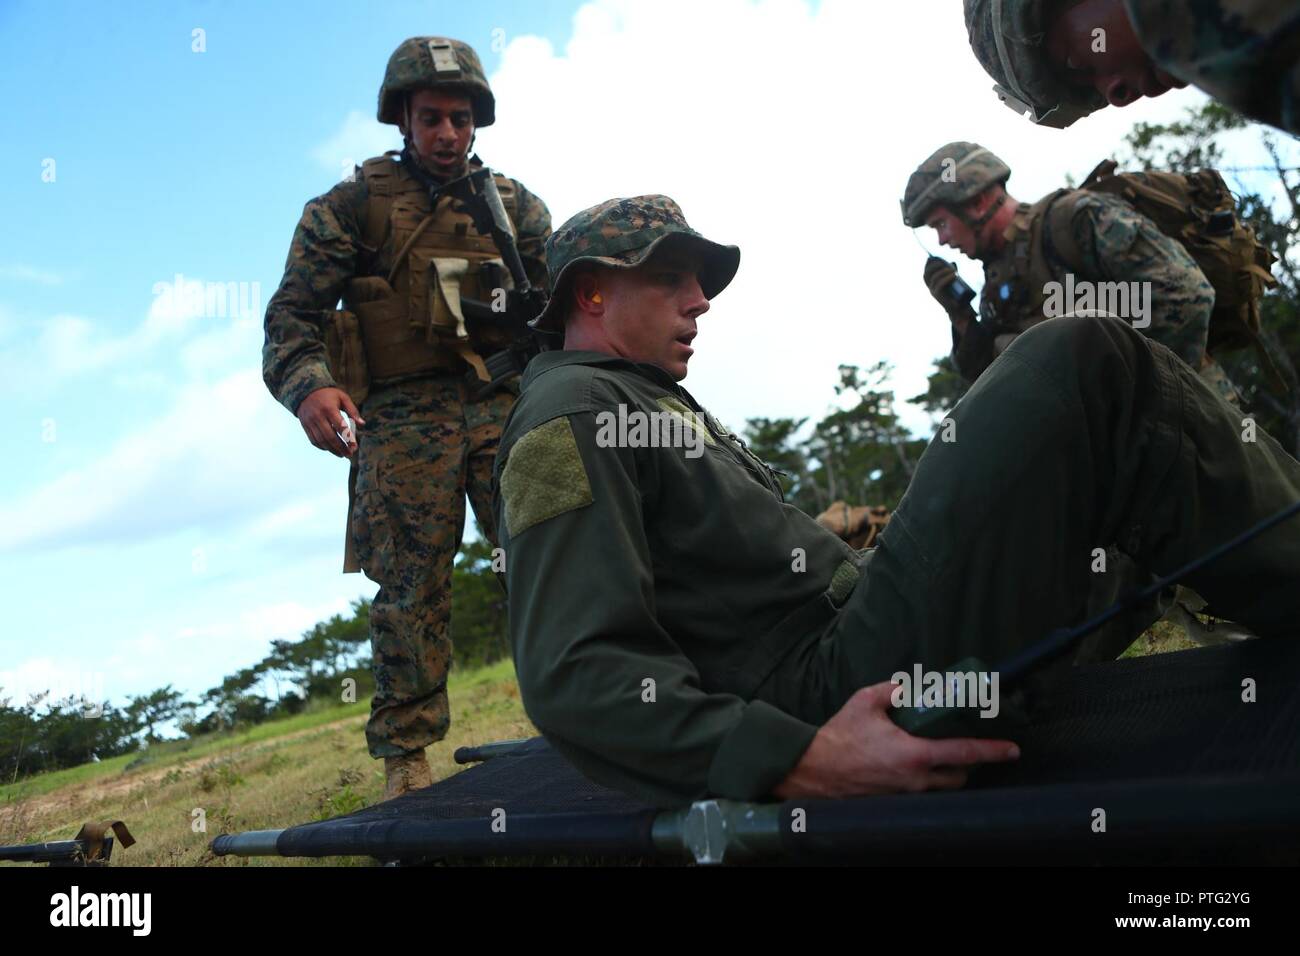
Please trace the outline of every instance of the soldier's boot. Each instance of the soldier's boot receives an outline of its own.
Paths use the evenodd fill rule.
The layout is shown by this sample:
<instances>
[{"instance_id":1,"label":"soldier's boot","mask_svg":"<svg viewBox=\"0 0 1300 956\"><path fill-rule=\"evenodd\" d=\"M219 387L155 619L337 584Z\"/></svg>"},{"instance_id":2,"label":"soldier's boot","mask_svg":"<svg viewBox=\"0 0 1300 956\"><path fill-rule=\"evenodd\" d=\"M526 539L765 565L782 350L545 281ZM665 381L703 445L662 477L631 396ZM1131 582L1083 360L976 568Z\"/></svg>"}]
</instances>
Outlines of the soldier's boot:
<instances>
[{"instance_id":1,"label":"soldier's boot","mask_svg":"<svg viewBox=\"0 0 1300 956\"><path fill-rule=\"evenodd\" d=\"M420 749L395 757L384 757L386 784L383 800L388 800L402 795L410 791L430 786L433 782L431 770L427 761L424 750Z\"/></svg>"}]
</instances>

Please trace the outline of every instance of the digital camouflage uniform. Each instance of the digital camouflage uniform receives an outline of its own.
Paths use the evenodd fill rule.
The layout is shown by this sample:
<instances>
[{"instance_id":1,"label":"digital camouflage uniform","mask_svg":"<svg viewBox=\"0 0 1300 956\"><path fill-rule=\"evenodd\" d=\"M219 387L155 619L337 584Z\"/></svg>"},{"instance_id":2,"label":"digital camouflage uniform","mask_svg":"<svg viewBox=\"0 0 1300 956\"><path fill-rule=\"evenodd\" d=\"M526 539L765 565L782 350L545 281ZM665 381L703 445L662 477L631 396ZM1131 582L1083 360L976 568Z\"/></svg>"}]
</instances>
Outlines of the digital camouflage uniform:
<instances>
[{"instance_id":1,"label":"digital camouflage uniform","mask_svg":"<svg viewBox=\"0 0 1300 956\"><path fill-rule=\"evenodd\" d=\"M1223 104L1251 118L1300 136L1300 7L1289 0L1124 0L1124 7L1142 48L1164 71L1198 87ZM1045 126L1065 127L1107 104L1093 88L1073 87L1061 81L1043 53L1047 26L1043 14L1052 7L1043 0L965 0L965 19L972 48L1005 101L1019 111L1032 111Z\"/></svg>"},{"instance_id":2,"label":"digital camouflage uniform","mask_svg":"<svg viewBox=\"0 0 1300 956\"><path fill-rule=\"evenodd\" d=\"M426 328L413 322L434 308L436 265L459 253L472 263L459 286L465 297L486 298L490 293L471 265L497 254L490 238L475 232L459 202L440 196L437 215L420 232L399 264L395 258L430 211L429 193L389 156L366 161L355 181L343 182L307 204L295 232L282 281L267 307L263 370L268 389L292 413L313 390L337 385L325 343L331 322L356 312L369 353L369 392L358 404L363 419L353 469L347 570L361 570L380 586L369 613L376 690L365 735L372 757L395 757L443 738L450 723L446 684L452 651L449 633L452 566L462 538L467 493L485 535L495 540L489 495L492 465L502 426L515 397L517 379L486 397L475 397L481 383L462 355L427 341ZM497 175L516 229L518 248L532 283L545 288L544 243L551 229L548 208L519 183ZM393 56L380 102L380 121L396 120L393 76L404 68L419 79L420 61L436 37L405 42ZM377 315L411 322L412 341L379 343L367 335L367 319ZM473 102L477 127L494 118L485 79ZM367 224L374 189L382 189L391 208L377 223ZM380 344L388 354L389 375L379 361ZM477 157L470 157L469 170L482 167ZM342 296L347 313L334 311Z\"/></svg>"},{"instance_id":3,"label":"digital camouflage uniform","mask_svg":"<svg viewBox=\"0 0 1300 956\"><path fill-rule=\"evenodd\" d=\"M956 441L931 443L876 549L859 553L782 499L779 481L662 369L593 351L546 351L531 362L501 442L495 508L506 558L511 636L523 701L530 718L565 756L596 780L668 806L707 796L761 799L787 776L819 728L856 691L915 664L938 671L969 655L997 662L1061 625L1076 623L1089 600L1092 548L1115 541L1151 571L1170 571L1295 500L1300 491L1300 466L1267 436L1243 443L1238 418L1171 352L1112 319L1067 318L1030 328L995 361L953 412ZM1266 638L1292 631L1300 609L1300 536L1293 527L1256 540L1193 577L1198 592ZM604 205L570 219L547 248L556 288L576 256L629 255L643 224L687 228L678 215L645 215L645 199L622 202L622 227ZM705 451L602 441L599 415L623 406L630 411L666 411L699 429Z\"/></svg>"},{"instance_id":4,"label":"digital camouflage uniform","mask_svg":"<svg viewBox=\"0 0 1300 956\"><path fill-rule=\"evenodd\" d=\"M1169 348L1203 376L1229 402L1238 402L1238 395L1221 368L1205 351L1216 294L1198 264L1176 239L1164 234L1150 219L1119 198L1092 192L1059 190L1036 205L1022 203L1004 235L1007 241L1003 249L981 256L985 271L979 322L970 324L964 336L954 330L953 363L967 381L974 381L1016 336L1046 319L1044 284L1049 281L1065 284L1069 273L1076 283L1149 282L1149 325L1138 330ZM922 226L937 205L952 209L996 183L1005 183L1011 171L999 158L976 143L956 142L943 146L918 167L908 183L903 202L905 224ZM1051 240L1063 233L1070 239L1068 255ZM938 189L929 191L947 167L954 182L939 181ZM1036 243L1039 251L1032 257L1029 249Z\"/></svg>"}]
</instances>

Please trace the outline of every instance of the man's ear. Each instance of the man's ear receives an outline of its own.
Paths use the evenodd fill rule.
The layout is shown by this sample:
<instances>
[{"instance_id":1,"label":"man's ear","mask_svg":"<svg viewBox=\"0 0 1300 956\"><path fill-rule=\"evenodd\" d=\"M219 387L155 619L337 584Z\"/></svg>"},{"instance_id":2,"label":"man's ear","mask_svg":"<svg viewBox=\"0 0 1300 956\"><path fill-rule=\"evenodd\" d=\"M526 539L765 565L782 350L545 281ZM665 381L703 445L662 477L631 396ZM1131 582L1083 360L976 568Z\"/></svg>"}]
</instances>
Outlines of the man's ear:
<instances>
[{"instance_id":1,"label":"man's ear","mask_svg":"<svg viewBox=\"0 0 1300 956\"><path fill-rule=\"evenodd\" d=\"M994 184L973 198L963 206L963 214L966 222L976 221L986 216L1000 201L1004 191L1002 186Z\"/></svg>"},{"instance_id":2,"label":"man's ear","mask_svg":"<svg viewBox=\"0 0 1300 956\"><path fill-rule=\"evenodd\" d=\"M575 305L582 312L599 315L604 312L604 301L598 277L594 272L585 271L574 276L571 287Z\"/></svg>"},{"instance_id":3,"label":"man's ear","mask_svg":"<svg viewBox=\"0 0 1300 956\"><path fill-rule=\"evenodd\" d=\"M996 187L990 187L972 198L969 202L965 204L965 211L967 215L973 218L979 217L988 209L995 199L996 195Z\"/></svg>"}]
</instances>

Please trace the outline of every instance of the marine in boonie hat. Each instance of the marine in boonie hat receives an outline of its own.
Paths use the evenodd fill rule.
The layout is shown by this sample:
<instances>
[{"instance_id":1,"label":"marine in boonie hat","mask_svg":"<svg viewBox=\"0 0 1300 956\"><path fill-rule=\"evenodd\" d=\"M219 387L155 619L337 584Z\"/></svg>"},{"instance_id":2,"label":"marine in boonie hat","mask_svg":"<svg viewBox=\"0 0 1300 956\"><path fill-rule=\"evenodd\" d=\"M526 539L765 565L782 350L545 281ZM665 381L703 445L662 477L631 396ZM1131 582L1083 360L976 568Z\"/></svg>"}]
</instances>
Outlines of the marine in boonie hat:
<instances>
[{"instance_id":1,"label":"marine in boonie hat","mask_svg":"<svg viewBox=\"0 0 1300 956\"><path fill-rule=\"evenodd\" d=\"M705 238L689 226L678 204L667 196L655 194L609 200L574 215L549 237L545 248L552 293L545 310L528 324L538 330L557 334L562 332L567 305L568 282L578 266L585 263L620 269L636 268L667 243L681 244L700 254L701 270L698 278L703 295L711 300L730 283L738 268L740 251L737 246L719 244Z\"/></svg>"}]
</instances>

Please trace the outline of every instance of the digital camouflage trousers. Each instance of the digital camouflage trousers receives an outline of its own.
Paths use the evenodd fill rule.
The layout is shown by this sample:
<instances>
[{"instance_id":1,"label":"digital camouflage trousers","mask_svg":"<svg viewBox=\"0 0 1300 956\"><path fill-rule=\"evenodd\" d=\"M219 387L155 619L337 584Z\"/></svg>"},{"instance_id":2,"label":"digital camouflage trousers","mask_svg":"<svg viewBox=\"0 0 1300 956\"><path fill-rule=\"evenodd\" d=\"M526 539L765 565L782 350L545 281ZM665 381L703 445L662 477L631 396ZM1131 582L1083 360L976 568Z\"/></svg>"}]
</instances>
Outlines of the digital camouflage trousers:
<instances>
[{"instance_id":1,"label":"digital camouflage trousers","mask_svg":"<svg viewBox=\"0 0 1300 956\"><path fill-rule=\"evenodd\" d=\"M479 401L471 400L472 388L461 375L441 375L375 389L360 409L366 425L359 430L356 486L350 529L357 558L365 575L380 586L369 611L373 670L376 686L365 736L372 758L396 756L443 739L451 723L446 682L452 658L450 627L452 568L462 539L467 495L484 534L495 543L490 487L494 459L505 420L516 397L518 382Z\"/></svg>"}]
</instances>

